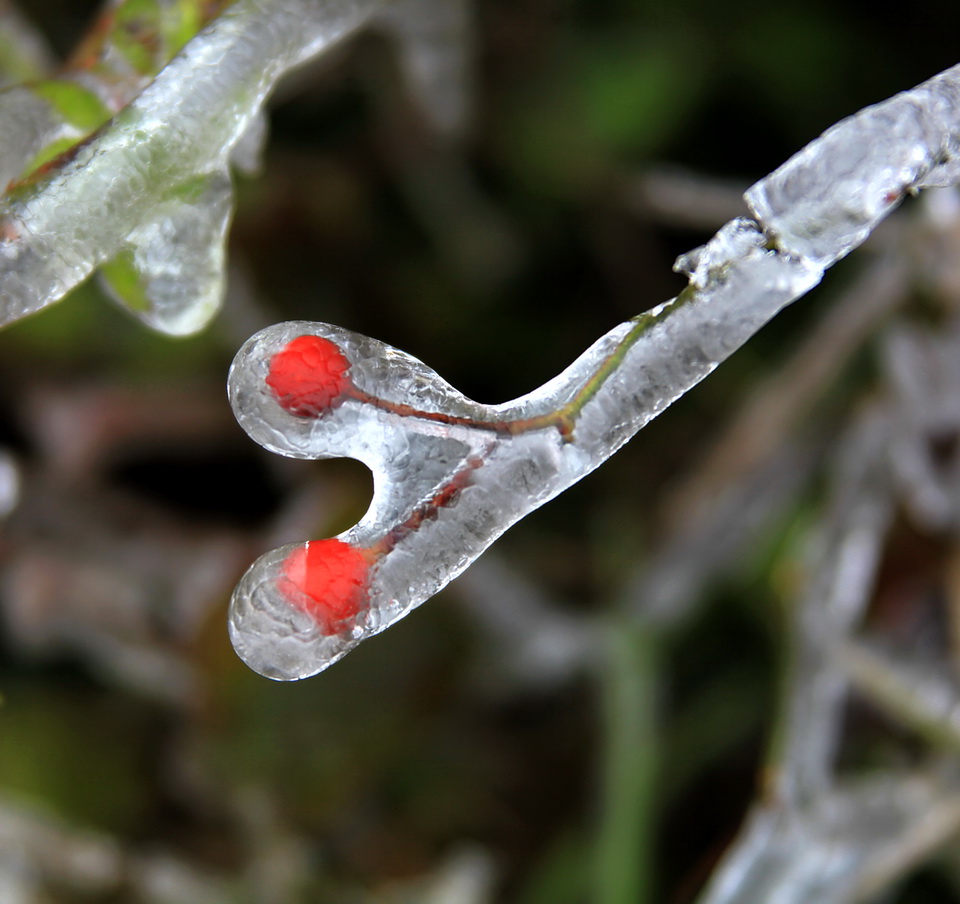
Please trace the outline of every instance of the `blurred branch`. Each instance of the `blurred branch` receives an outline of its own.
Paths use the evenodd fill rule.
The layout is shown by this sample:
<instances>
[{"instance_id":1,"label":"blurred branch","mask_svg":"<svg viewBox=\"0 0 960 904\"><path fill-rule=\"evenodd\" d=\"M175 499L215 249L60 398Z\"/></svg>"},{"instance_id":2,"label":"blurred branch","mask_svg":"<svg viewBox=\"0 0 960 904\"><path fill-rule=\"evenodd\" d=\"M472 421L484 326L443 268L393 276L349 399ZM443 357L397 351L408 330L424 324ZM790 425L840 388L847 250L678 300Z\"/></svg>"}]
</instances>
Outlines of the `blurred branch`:
<instances>
[{"instance_id":1,"label":"blurred branch","mask_svg":"<svg viewBox=\"0 0 960 904\"><path fill-rule=\"evenodd\" d=\"M54 62L53 55L43 37L9 0L0 0L0 87L10 84L41 78L53 69Z\"/></svg>"},{"instance_id":2,"label":"blurred branch","mask_svg":"<svg viewBox=\"0 0 960 904\"><path fill-rule=\"evenodd\" d=\"M625 181L621 187L621 199L628 209L644 217L653 218L671 225L697 229L715 230L720 224L748 213L743 197L744 185L720 180L681 170L663 169L648 172Z\"/></svg>"}]
</instances>

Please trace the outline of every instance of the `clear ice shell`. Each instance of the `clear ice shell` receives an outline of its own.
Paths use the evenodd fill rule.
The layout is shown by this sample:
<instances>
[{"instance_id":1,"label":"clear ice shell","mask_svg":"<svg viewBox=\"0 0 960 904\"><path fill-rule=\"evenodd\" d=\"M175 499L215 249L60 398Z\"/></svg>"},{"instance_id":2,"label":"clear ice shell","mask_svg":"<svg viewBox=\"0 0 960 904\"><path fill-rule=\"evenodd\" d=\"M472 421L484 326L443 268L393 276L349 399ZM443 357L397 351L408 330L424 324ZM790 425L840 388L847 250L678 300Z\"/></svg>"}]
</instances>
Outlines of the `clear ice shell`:
<instances>
[{"instance_id":1,"label":"clear ice shell","mask_svg":"<svg viewBox=\"0 0 960 904\"><path fill-rule=\"evenodd\" d=\"M960 133L960 65L909 91L840 123L748 191L746 198L758 221L740 217L725 225L708 244L678 259L676 269L691 276L686 292L603 336L564 372L533 393L502 405L482 406L465 398L417 360L379 342L328 325L303 322L277 325L257 334L240 351L230 372L230 397L238 420L252 437L270 450L296 458L355 457L374 471L374 497L365 518L338 538L363 549L379 549L368 585L369 618L347 636L289 645L289 607L275 592L277 559L270 553L252 566L231 601L231 632L241 657L254 669L273 678L299 679L325 668L365 637L384 629L454 579L508 527L594 469L655 416L705 376L786 305L818 284L825 268L857 246L907 191L960 178L956 152ZM278 405L264 382L272 355L304 333L322 336L336 343L351 362L350 377L362 393L315 420L293 417ZM531 421L521 430L504 429L506 422ZM442 418L417 416L410 409L441 414Z\"/></svg>"},{"instance_id":2,"label":"clear ice shell","mask_svg":"<svg viewBox=\"0 0 960 904\"><path fill-rule=\"evenodd\" d=\"M5 186L22 176L25 167L43 148L59 141L80 139L84 136L78 129L56 117L48 101L35 93L29 86L13 85L0 91L0 123L16 123L16 127L6 130L0 149L0 185Z\"/></svg>"},{"instance_id":3,"label":"clear ice shell","mask_svg":"<svg viewBox=\"0 0 960 904\"><path fill-rule=\"evenodd\" d=\"M831 127L820 137L746 192L745 198L752 212L786 251L809 258L815 264L826 268L857 246L908 191L956 182L960 140L960 66L954 66L915 88L867 108Z\"/></svg>"},{"instance_id":4,"label":"clear ice shell","mask_svg":"<svg viewBox=\"0 0 960 904\"><path fill-rule=\"evenodd\" d=\"M362 521L336 538L359 549L380 549L369 572L366 612L349 633L330 637L305 626L306 616L295 614L279 589L280 565L293 546L261 556L242 579L231 601L230 633L238 653L251 668L271 678L294 681L324 669L365 638L377 634L437 592L473 562L507 528L597 467L648 421L707 374L787 303L814 285L819 276L793 260L763 247L762 235L740 224L735 260L720 259L729 245L707 246L700 258L707 274L703 286L609 332L555 379L513 402L492 406L470 401L415 358L375 340L325 323L292 322L269 327L252 337L240 350L230 370L228 392L239 423L254 440L275 453L302 459L349 457L365 463L374 474L374 497ZM292 340L308 334L331 340L351 364L347 375L357 391L315 418L295 417L279 405L266 381L272 358ZM508 430L504 425L524 421L523 430Z\"/></svg>"},{"instance_id":5,"label":"clear ice shell","mask_svg":"<svg viewBox=\"0 0 960 904\"><path fill-rule=\"evenodd\" d=\"M186 336L201 331L218 311L224 287L227 231L232 209L230 174L223 172L200 181L183 197L158 204L153 218L136 227L126 239L118 256L99 271L101 282L111 296L149 326L171 335Z\"/></svg>"}]
</instances>

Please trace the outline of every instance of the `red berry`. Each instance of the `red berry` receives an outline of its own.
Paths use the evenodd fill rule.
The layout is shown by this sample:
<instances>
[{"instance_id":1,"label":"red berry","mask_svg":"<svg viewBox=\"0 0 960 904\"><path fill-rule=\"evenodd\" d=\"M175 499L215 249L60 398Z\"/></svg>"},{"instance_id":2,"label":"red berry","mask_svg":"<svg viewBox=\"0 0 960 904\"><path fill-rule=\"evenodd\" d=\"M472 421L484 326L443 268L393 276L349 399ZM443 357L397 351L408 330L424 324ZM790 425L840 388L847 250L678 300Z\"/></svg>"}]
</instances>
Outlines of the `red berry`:
<instances>
[{"instance_id":1,"label":"red berry","mask_svg":"<svg viewBox=\"0 0 960 904\"><path fill-rule=\"evenodd\" d=\"M313 335L305 335L293 339L280 351L272 356L266 381L278 402L289 413L299 417L315 417L340 403L349 385L347 374L350 364L337 346L328 339Z\"/></svg>"},{"instance_id":2,"label":"red berry","mask_svg":"<svg viewBox=\"0 0 960 904\"><path fill-rule=\"evenodd\" d=\"M348 627L361 610L366 592L368 563L361 551L336 538L309 542L293 551L283 562L281 575L277 585L279 589L295 607L313 617L326 635L335 634Z\"/></svg>"}]
</instances>

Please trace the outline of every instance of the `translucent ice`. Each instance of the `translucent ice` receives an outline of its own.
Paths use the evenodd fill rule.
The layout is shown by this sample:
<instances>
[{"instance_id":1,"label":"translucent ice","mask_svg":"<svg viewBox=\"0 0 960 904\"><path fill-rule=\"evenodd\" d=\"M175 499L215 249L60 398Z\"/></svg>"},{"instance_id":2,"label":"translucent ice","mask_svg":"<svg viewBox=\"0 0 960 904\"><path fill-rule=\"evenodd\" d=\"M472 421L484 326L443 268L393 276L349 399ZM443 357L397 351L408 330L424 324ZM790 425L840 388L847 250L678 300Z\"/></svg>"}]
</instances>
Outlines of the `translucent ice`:
<instances>
[{"instance_id":1,"label":"translucent ice","mask_svg":"<svg viewBox=\"0 0 960 904\"><path fill-rule=\"evenodd\" d=\"M608 333L563 373L536 392L501 406L473 403L414 358L374 340L325 324L294 322L267 328L244 345L231 368L230 399L241 424L253 438L272 451L298 458L352 457L369 465L375 477L374 501L361 523L335 539L281 548L259 559L235 592L231 614L231 635L240 654L255 670L277 679L300 679L323 669L364 638L384 629L453 579L512 524L599 465L657 413L712 370L778 310L810 285L811 276L802 266L757 245L718 279Z\"/></svg>"},{"instance_id":2,"label":"translucent ice","mask_svg":"<svg viewBox=\"0 0 960 904\"><path fill-rule=\"evenodd\" d=\"M231 602L230 633L239 655L256 671L279 680L301 679L326 668L362 640L386 628L454 579L508 527L594 469L661 411L710 372L780 310L819 282L825 267L855 247L904 192L948 177L959 122L951 101L960 82L960 66L909 92L841 123L747 193L760 221L740 217L725 225L708 244L679 259L677 269L690 275L690 286L676 298L611 330L554 380L515 401L491 407L468 400L418 360L376 341L324 323L293 322L264 329L244 345L230 370L229 393L238 421L255 440L276 453L299 458L351 457L366 463L375 474L372 506L357 525L335 538L290 545L262 555L240 582Z\"/></svg>"},{"instance_id":3,"label":"translucent ice","mask_svg":"<svg viewBox=\"0 0 960 904\"><path fill-rule=\"evenodd\" d=\"M843 904L874 899L874 895L915 856L914 847L929 844L928 838L945 839L955 830L960 814L960 796L955 783L920 774L880 774L863 780L846 782L799 810L786 809L775 802L757 808L749 815L738 842L722 862L699 901L703 904L753 904L757 902Z\"/></svg>"},{"instance_id":4,"label":"translucent ice","mask_svg":"<svg viewBox=\"0 0 960 904\"><path fill-rule=\"evenodd\" d=\"M17 136L0 156L0 176L9 179L25 175L0 202L0 323L11 322L58 300L96 269L106 264L105 282L115 298L152 327L171 334L188 334L201 329L218 309L223 292L224 239L232 205L228 173L230 161L253 166L262 129L261 107L282 74L320 53L366 24L379 24L397 33L412 86L439 127L454 128L462 115L464 13L462 0L239 0L229 4L197 33L205 13L218 11L218 4L157 2L135 4L138 17L152 9L151 29L175 36L162 59L152 56L154 44L129 28L108 29L111 40L83 47L56 85L58 102L65 90L84 99L60 105L30 86L16 86L0 97L0 124L8 135ZM108 13L116 21L130 4L120 2ZM71 121L78 108L89 114L81 124Z\"/></svg>"},{"instance_id":5,"label":"translucent ice","mask_svg":"<svg viewBox=\"0 0 960 904\"><path fill-rule=\"evenodd\" d=\"M217 13L221 4L205 4L195 0L172 4L167 0L116 0L108 5L96 24L67 63L56 69L47 55L31 53L36 62L24 72L24 79L0 91L0 121L9 126L0 153L0 185L8 186L46 169L56 169L56 159L90 136L136 97L183 45L201 27ZM15 19L9 23L18 36L26 27Z\"/></svg>"},{"instance_id":6,"label":"translucent ice","mask_svg":"<svg viewBox=\"0 0 960 904\"><path fill-rule=\"evenodd\" d=\"M956 183L960 148L960 66L955 66L913 89L864 110L837 124L745 193L750 210L786 250L809 258L825 268L860 244L905 193L924 187Z\"/></svg>"}]
</instances>

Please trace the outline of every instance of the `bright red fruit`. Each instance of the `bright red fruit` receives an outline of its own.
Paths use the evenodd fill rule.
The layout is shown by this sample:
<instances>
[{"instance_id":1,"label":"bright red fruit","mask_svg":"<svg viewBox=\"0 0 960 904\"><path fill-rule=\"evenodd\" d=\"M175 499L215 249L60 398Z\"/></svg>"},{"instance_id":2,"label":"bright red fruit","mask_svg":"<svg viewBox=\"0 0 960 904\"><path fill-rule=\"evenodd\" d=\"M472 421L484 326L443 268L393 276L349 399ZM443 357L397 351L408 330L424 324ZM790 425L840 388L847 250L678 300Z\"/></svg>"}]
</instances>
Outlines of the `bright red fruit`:
<instances>
[{"instance_id":1,"label":"bright red fruit","mask_svg":"<svg viewBox=\"0 0 960 904\"><path fill-rule=\"evenodd\" d=\"M313 335L304 335L291 340L283 349L272 356L266 381L280 405L291 414L301 417L316 417L341 401L350 384L347 374L350 364L335 343L325 338Z\"/></svg>"},{"instance_id":2,"label":"bright red fruit","mask_svg":"<svg viewBox=\"0 0 960 904\"><path fill-rule=\"evenodd\" d=\"M278 588L293 605L310 615L316 620L325 634L333 635L348 627L364 604L369 564L361 551L335 538L309 542L293 551L283 563Z\"/></svg>"}]
</instances>

